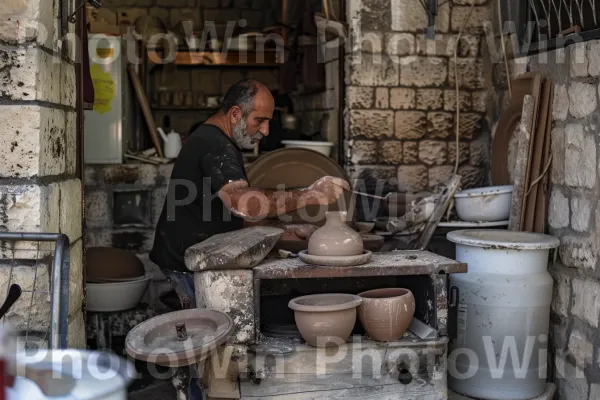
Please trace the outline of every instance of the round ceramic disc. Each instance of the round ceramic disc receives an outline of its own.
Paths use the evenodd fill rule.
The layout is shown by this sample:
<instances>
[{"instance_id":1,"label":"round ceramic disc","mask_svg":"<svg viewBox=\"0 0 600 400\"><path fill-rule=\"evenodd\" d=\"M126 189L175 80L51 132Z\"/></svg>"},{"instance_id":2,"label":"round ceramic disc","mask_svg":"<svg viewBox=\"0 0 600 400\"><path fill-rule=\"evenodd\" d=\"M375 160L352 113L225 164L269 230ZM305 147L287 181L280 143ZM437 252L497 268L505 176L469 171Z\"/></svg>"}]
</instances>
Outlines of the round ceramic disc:
<instances>
[{"instance_id":1,"label":"round ceramic disc","mask_svg":"<svg viewBox=\"0 0 600 400\"><path fill-rule=\"evenodd\" d=\"M298 255L302 261L308 264L324 266L336 266L340 267L361 265L369 262L372 256L372 252L368 250L364 250L363 254L351 256L317 256L308 254L306 250L302 250Z\"/></svg>"}]
</instances>

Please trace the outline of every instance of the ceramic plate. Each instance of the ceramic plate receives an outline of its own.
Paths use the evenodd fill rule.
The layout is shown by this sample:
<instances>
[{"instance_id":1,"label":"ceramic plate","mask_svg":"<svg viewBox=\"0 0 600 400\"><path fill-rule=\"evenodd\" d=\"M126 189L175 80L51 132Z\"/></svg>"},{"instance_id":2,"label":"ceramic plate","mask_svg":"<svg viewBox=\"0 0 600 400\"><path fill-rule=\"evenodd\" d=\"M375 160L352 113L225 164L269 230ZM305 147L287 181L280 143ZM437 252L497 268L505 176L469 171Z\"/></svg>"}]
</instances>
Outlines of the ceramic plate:
<instances>
[{"instance_id":1,"label":"ceramic plate","mask_svg":"<svg viewBox=\"0 0 600 400\"><path fill-rule=\"evenodd\" d=\"M363 254L354 256L323 256L309 255L306 250L302 250L298 255L302 261L308 264L324 266L336 266L341 267L361 265L369 262L372 256L372 252L368 250L364 250Z\"/></svg>"},{"instance_id":2,"label":"ceramic plate","mask_svg":"<svg viewBox=\"0 0 600 400\"><path fill-rule=\"evenodd\" d=\"M491 227L508 226L510 221L506 220L506 221L482 222L467 222L463 221L441 222L437 225L440 227L451 228L462 228L477 227L482 228Z\"/></svg>"}]
</instances>

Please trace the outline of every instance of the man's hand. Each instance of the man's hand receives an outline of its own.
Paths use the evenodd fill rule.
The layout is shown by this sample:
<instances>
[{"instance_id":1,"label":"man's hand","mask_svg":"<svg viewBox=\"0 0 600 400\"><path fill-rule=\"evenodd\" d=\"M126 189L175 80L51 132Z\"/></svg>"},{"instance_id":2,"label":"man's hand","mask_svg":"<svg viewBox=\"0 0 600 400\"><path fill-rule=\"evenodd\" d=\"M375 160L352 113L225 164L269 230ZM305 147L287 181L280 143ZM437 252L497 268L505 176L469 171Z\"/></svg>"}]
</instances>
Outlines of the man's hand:
<instances>
[{"instance_id":1,"label":"man's hand","mask_svg":"<svg viewBox=\"0 0 600 400\"><path fill-rule=\"evenodd\" d=\"M319 227L314 225L308 224L286 224L281 227L284 229L284 232L281 239L289 241L292 240L297 240L299 241L304 240L308 240L310 237Z\"/></svg>"},{"instance_id":2,"label":"man's hand","mask_svg":"<svg viewBox=\"0 0 600 400\"><path fill-rule=\"evenodd\" d=\"M350 186L348 182L342 179L330 176L326 176L318 180L308 187L309 190L319 194L319 203L323 205L328 205L337 201L343 194L344 190L350 190Z\"/></svg>"}]
</instances>

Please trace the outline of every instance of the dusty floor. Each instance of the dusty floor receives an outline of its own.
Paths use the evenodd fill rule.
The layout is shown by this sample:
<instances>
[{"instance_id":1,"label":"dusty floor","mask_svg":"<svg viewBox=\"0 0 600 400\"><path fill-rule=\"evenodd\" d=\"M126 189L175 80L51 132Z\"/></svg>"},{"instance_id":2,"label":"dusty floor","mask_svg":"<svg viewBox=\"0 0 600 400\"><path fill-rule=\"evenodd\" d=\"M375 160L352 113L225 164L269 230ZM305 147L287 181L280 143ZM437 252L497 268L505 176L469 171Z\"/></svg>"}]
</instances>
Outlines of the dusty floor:
<instances>
[{"instance_id":1,"label":"dusty floor","mask_svg":"<svg viewBox=\"0 0 600 400\"><path fill-rule=\"evenodd\" d=\"M139 391L134 392L129 395L129 400L175 400L176 398L175 391L172 385L168 382L158 382L160 383L153 384Z\"/></svg>"}]
</instances>

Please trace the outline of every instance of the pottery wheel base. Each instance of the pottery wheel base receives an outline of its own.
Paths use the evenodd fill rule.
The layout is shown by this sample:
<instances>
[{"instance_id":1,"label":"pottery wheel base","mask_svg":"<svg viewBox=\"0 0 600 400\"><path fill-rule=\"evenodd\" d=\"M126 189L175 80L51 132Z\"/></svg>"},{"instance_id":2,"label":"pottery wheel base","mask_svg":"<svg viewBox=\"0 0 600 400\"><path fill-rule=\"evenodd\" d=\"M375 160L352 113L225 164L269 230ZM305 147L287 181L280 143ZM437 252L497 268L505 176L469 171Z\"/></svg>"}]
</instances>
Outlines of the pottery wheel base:
<instances>
[{"instance_id":1,"label":"pottery wheel base","mask_svg":"<svg viewBox=\"0 0 600 400\"><path fill-rule=\"evenodd\" d=\"M326 266L336 266L340 267L361 265L369 262L372 256L372 252L368 250L364 250L363 254L352 256L320 256L308 254L306 250L302 250L298 255L302 261L308 264Z\"/></svg>"}]
</instances>

